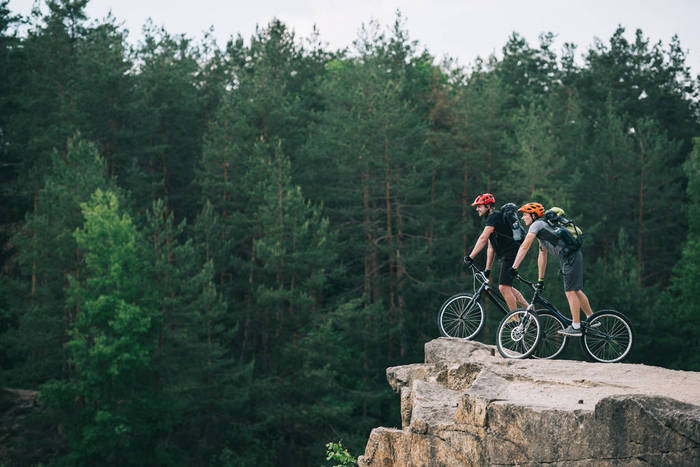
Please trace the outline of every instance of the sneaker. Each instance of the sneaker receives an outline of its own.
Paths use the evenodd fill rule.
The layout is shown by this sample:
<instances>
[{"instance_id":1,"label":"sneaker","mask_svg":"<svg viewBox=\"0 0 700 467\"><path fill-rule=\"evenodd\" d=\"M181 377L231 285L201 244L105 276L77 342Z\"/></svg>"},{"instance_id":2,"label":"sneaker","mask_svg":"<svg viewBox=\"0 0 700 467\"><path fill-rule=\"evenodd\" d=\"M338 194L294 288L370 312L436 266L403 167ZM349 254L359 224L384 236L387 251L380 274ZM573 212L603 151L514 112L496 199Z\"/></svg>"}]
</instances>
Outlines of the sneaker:
<instances>
[{"instance_id":1,"label":"sneaker","mask_svg":"<svg viewBox=\"0 0 700 467\"><path fill-rule=\"evenodd\" d=\"M557 331L557 333L569 336L581 336L582 334L581 328L577 329L573 328L573 326L569 325L566 329Z\"/></svg>"},{"instance_id":2,"label":"sneaker","mask_svg":"<svg viewBox=\"0 0 700 467\"><path fill-rule=\"evenodd\" d=\"M517 314L512 316L506 321L506 324L511 323L519 323L519 317Z\"/></svg>"},{"instance_id":3,"label":"sneaker","mask_svg":"<svg viewBox=\"0 0 700 467\"><path fill-rule=\"evenodd\" d=\"M590 328L595 328L600 326L602 322L598 321L597 321L591 324L588 323L588 318L584 318L583 320L582 318L581 324Z\"/></svg>"}]
</instances>

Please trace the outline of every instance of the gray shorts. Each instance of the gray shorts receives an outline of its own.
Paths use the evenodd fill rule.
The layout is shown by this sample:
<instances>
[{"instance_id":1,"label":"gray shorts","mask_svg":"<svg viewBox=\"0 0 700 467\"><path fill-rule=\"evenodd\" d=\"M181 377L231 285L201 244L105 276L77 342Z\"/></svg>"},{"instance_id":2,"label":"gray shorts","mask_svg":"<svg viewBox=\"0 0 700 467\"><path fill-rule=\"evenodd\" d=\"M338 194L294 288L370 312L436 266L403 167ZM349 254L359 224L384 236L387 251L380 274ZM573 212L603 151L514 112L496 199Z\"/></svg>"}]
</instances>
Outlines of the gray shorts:
<instances>
[{"instance_id":1,"label":"gray shorts","mask_svg":"<svg viewBox=\"0 0 700 467\"><path fill-rule=\"evenodd\" d=\"M561 270L563 277L565 291L575 291L583 289L583 264L582 253L580 250L572 254L561 259Z\"/></svg>"}]
</instances>

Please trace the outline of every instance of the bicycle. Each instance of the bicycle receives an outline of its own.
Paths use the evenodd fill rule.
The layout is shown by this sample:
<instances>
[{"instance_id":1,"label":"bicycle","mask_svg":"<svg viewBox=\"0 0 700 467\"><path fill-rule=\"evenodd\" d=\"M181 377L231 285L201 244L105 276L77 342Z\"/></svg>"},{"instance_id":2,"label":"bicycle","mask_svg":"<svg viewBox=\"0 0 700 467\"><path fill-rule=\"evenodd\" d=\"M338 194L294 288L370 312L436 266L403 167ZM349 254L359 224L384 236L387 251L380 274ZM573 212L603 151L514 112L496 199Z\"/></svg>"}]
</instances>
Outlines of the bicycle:
<instances>
[{"instance_id":1,"label":"bicycle","mask_svg":"<svg viewBox=\"0 0 700 467\"><path fill-rule=\"evenodd\" d=\"M506 315L511 312L503 300L489 284L489 280L484 273L475 264L464 261L470 268L475 280L474 293L459 293L447 299L441 307L438 316L438 326L442 336L459 338L467 340L474 338L481 330L485 321L485 313L482 303L482 297L485 296ZM475 283L479 283L478 290Z\"/></svg>"},{"instance_id":2,"label":"bicycle","mask_svg":"<svg viewBox=\"0 0 700 467\"><path fill-rule=\"evenodd\" d=\"M588 319L581 321L582 333L580 344L584 353L589 359L604 363L611 363L618 362L625 358L630 352L634 338L631 324L628 318L620 312L608 308L594 312ZM545 308L535 309L541 325L539 345L532 354L533 357L552 359L559 355L564 349L567 343L567 336L557 333L572 323L572 320L563 315L548 299L544 297L534 283L518 276L520 281L530 286L534 292L530 307L534 308L537 304Z\"/></svg>"}]
</instances>

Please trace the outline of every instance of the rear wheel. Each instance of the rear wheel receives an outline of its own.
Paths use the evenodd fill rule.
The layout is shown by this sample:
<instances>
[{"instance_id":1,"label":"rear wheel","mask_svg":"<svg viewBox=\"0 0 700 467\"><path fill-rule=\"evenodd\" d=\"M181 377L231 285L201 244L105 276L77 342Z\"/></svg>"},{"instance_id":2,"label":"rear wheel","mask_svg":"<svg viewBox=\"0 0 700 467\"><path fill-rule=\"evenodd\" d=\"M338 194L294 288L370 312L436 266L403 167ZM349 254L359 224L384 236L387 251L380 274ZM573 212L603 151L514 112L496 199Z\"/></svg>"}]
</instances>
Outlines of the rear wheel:
<instances>
[{"instance_id":1,"label":"rear wheel","mask_svg":"<svg viewBox=\"0 0 700 467\"><path fill-rule=\"evenodd\" d=\"M581 341L582 349L588 357L599 362L608 363L619 362L629 354L633 343L633 332L630 322L623 314L613 310L602 310L594 313L587 321Z\"/></svg>"},{"instance_id":2,"label":"rear wheel","mask_svg":"<svg viewBox=\"0 0 700 467\"><path fill-rule=\"evenodd\" d=\"M442 336L459 338L464 339L471 339L477 335L483 327L485 316L483 307L478 300L474 298L472 294L462 293L450 298L443 303L438 316L438 326Z\"/></svg>"},{"instance_id":3,"label":"rear wheel","mask_svg":"<svg viewBox=\"0 0 700 467\"><path fill-rule=\"evenodd\" d=\"M566 327L563 321L553 313L547 310L538 310L536 311L541 327L539 344L532 355L535 358L551 359L557 357L565 348L567 341L567 336L558 333L559 330L563 330Z\"/></svg>"},{"instance_id":4,"label":"rear wheel","mask_svg":"<svg viewBox=\"0 0 700 467\"><path fill-rule=\"evenodd\" d=\"M497 333L497 347L499 352L504 358L519 359L526 358L532 354L535 350L539 341L541 329L540 323L537 316L529 310L514 310L505 316L499 325Z\"/></svg>"}]
</instances>

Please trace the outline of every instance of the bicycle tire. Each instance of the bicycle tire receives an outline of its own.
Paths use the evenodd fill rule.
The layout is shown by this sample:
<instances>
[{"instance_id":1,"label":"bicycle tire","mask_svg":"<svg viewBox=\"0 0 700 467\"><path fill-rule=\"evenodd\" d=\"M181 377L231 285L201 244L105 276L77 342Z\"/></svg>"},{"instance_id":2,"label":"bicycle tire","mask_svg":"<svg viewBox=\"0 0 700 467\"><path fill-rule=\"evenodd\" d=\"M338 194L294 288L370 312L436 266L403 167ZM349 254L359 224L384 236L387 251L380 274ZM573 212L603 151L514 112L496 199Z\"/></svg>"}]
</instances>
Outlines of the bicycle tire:
<instances>
[{"instance_id":1,"label":"bicycle tire","mask_svg":"<svg viewBox=\"0 0 700 467\"><path fill-rule=\"evenodd\" d=\"M484 324L485 318L485 313L482 304L477 300L473 302L469 309L466 308L472 299L473 294L461 293L448 298L442 305L438 315L438 325L441 335L447 337L452 337L467 340L474 338L481 330Z\"/></svg>"},{"instance_id":2,"label":"bicycle tire","mask_svg":"<svg viewBox=\"0 0 700 467\"><path fill-rule=\"evenodd\" d=\"M587 320L588 324L584 330L581 341L582 349L588 358L603 363L612 363L621 361L630 353L634 340L632 327L628 318L621 313L614 310L601 310L596 312ZM594 328L590 326L594 324L600 324Z\"/></svg>"},{"instance_id":3,"label":"bicycle tire","mask_svg":"<svg viewBox=\"0 0 700 467\"><path fill-rule=\"evenodd\" d=\"M537 315L541 326L539 343L532 355L533 358L544 359L552 359L557 357L564 349L567 343L567 335L559 334L557 331L565 329L566 325L560 318L550 311L544 310L536 310Z\"/></svg>"},{"instance_id":4,"label":"bicycle tire","mask_svg":"<svg viewBox=\"0 0 700 467\"><path fill-rule=\"evenodd\" d=\"M539 342L541 331L541 326L537 315L527 310L517 309L505 315L498 327L496 343L499 352L504 358L513 359L521 359L526 358L532 354L536 349Z\"/></svg>"}]
</instances>

